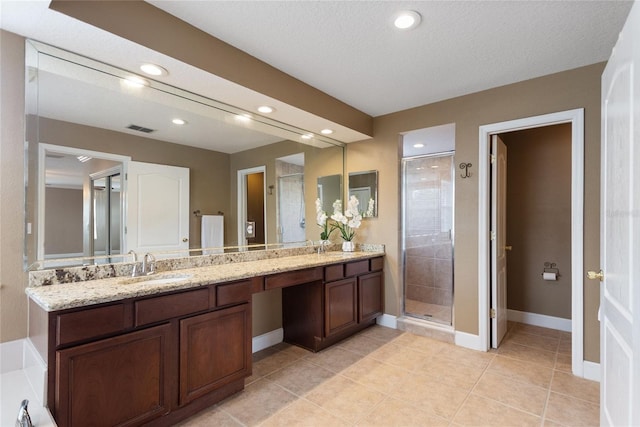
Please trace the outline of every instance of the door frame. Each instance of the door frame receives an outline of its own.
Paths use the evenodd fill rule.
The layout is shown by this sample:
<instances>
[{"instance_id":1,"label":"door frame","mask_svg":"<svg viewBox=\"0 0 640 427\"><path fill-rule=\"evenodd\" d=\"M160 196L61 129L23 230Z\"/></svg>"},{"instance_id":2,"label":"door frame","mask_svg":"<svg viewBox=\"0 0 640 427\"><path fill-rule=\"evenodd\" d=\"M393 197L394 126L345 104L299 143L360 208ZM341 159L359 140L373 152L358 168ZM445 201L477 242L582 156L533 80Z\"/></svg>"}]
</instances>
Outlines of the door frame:
<instances>
[{"instance_id":1,"label":"door frame","mask_svg":"<svg viewBox=\"0 0 640 427\"><path fill-rule=\"evenodd\" d=\"M264 201L263 205L264 227L264 231L265 247L268 241L267 234L267 209L266 204L267 200L266 195L266 165L254 167L240 170L237 171L237 208L238 216L237 231L238 245L239 247L246 246L247 244L244 233L245 223L247 219L246 204L247 193L246 176L256 173L263 173L264 178L263 183Z\"/></svg>"},{"instance_id":2,"label":"door frame","mask_svg":"<svg viewBox=\"0 0 640 427\"><path fill-rule=\"evenodd\" d=\"M584 235L584 108L576 109L479 126L479 155L478 178L479 182L478 219L478 303L479 349L486 352L490 347L490 325L489 318L490 296L490 214L490 135L566 123L571 123L572 154L571 177L571 260L572 282L571 288L572 302L572 373L580 377L584 377L583 336L584 319L583 308L583 294L584 276L583 271Z\"/></svg>"}]
</instances>

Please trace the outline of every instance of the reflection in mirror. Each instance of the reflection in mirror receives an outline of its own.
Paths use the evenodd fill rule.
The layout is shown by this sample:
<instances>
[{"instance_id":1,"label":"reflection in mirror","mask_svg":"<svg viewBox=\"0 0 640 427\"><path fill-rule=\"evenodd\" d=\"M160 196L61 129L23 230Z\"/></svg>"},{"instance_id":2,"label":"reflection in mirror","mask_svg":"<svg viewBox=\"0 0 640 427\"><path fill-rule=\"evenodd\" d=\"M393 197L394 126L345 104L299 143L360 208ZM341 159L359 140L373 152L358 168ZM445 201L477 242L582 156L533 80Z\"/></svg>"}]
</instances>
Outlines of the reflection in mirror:
<instances>
[{"instance_id":1,"label":"reflection in mirror","mask_svg":"<svg viewBox=\"0 0 640 427\"><path fill-rule=\"evenodd\" d=\"M338 199L342 200L342 174L338 174L334 175L317 177L317 196L321 203L322 209L325 212L330 216L333 212L333 203Z\"/></svg>"},{"instance_id":2,"label":"reflection in mirror","mask_svg":"<svg viewBox=\"0 0 640 427\"><path fill-rule=\"evenodd\" d=\"M349 197L356 196L359 202L359 208L363 213L363 217L367 217L365 214L369 206L370 200L373 200L373 214L370 216L377 217L378 213L378 199L377 195L378 175L378 171L372 170L373 171L350 172L348 185L349 193Z\"/></svg>"},{"instance_id":3,"label":"reflection in mirror","mask_svg":"<svg viewBox=\"0 0 640 427\"><path fill-rule=\"evenodd\" d=\"M128 261L126 254L131 248L126 235L128 197L126 173L132 163L167 165L187 169L189 177L187 231L179 238L189 246L183 253L201 254L201 217L190 214L196 211L206 214L224 213L224 252L238 249L238 201L237 170L265 166L266 247L277 243L300 244L308 239L305 217L315 217L313 199L317 177L343 173L343 144L321 135L305 140L309 132L260 116L245 117L247 113L234 107L151 80L137 87L126 84L126 71L33 41L27 41L27 125L26 146L28 157L25 220L26 218L25 259L27 264L42 269L44 259L51 260L49 266ZM75 191L77 211L65 215L81 219L74 246L49 248L49 244L62 242L61 236L48 236L63 229L46 225L45 219L52 216L49 210L49 197L46 180L54 156L62 154L71 162L78 163L77 156L84 152L102 153L118 164L102 164L101 168L83 169L80 186ZM92 183L91 174L103 173L115 166L121 166L120 184L117 175L95 175ZM303 160L298 171L282 163L296 164L296 155ZM185 125L172 124L172 119L179 117L186 121ZM45 145L55 145L64 149L41 150ZM60 175L73 172L60 166ZM284 213L292 213L292 218L285 218ZM177 230L165 230L177 235Z\"/></svg>"}]
</instances>

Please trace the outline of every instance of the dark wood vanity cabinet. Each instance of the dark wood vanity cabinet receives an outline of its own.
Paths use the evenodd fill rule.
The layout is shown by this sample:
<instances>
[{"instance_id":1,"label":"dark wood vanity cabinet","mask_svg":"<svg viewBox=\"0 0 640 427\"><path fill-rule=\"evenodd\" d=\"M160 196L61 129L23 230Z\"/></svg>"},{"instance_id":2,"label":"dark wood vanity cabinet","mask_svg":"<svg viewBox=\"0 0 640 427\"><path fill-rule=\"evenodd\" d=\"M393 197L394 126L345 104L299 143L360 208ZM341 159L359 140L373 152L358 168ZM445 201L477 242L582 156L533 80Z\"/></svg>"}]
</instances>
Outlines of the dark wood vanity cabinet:
<instances>
[{"instance_id":1,"label":"dark wood vanity cabinet","mask_svg":"<svg viewBox=\"0 0 640 427\"><path fill-rule=\"evenodd\" d=\"M251 375L251 293L255 286L252 279L227 284L203 286L196 289L127 300L99 306L49 313L49 364L50 368L48 404L59 426L109 426L170 425L244 388L244 378Z\"/></svg>"},{"instance_id":2,"label":"dark wood vanity cabinet","mask_svg":"<svg viewBox=\"0 0 640 427\"><path fill-rule=\"evenodd\" d=\"M324 280L283 288L283 319L284 341L315 351L325 348L375 323L375 319L383 313L383 288L382 257L332 265L324 267Z\"/></svg>"}]
</instances>

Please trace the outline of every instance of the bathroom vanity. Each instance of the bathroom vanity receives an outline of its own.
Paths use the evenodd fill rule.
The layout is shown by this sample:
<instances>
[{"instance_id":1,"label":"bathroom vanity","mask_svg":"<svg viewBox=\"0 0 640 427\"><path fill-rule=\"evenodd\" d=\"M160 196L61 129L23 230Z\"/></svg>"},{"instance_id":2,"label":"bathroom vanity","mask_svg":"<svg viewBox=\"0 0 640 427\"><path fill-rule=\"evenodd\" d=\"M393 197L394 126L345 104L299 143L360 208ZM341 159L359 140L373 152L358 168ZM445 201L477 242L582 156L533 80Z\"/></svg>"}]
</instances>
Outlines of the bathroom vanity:
<instances>
[{"instance_id":1,"label":"bathroom vanity","mask_svg":"<svg viewBox=\"0 0 640 427\"><path fill-rule=\"evenodd\" d=\"M30 299L30 338L48 364L47 400L49 408L59 426L82 425L170 425L243 389L245 378L251 375L252 336L251 331L251 297L255 293L282 287L284 340L316 352L372 324L383 311L383 252L358 252L351 254L312 254L195 268L158 274L149 280L138 281L120 277L28 288Z\"/></svg>"}]
</instances>

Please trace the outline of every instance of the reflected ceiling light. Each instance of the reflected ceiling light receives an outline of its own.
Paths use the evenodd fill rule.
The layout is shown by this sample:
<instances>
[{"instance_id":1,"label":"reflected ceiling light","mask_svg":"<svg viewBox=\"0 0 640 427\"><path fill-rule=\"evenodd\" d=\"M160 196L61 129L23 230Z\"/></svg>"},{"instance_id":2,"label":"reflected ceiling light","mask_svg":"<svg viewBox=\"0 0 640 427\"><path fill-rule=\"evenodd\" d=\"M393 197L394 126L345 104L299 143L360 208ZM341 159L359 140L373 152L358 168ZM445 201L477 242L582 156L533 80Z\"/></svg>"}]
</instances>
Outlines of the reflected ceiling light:
<instances>
[{"instance_id":1,"label":"reflected ceiling light","mask_svg":"<svg viewBox=\"0 0 640 427\"><path fill-rule=\"evenodd\" d=\"M77 156L77 160L83 163L88 161L92 159L92 158L88 156L80 155L81 156Z\"/></svg>"},{"instance_id":2,"label":"reflected ceiling light","mask_svg":"<svg viewBox=\"0 0 640 427\"><path fill-rule=\"evenodd\" d=\"M239 114L235 116L236 119L243 122L248 122L252 119L251 115L244 113L246 114Z\"/></svg>"},{"instance_id":3,"label":"reflected ceiling light","mask_svg":"<svg viewBox=\"0 0 640 427\"><path fill-rule=\"evenodd\" d=\"M421 143L417 143L412 146L415 148L423 148L424 146L425 145Z\"/></svg>"},{"instance_id":4,"label":"reflected ceiling light","mask_svg":"<svg viewBox=\"0 0 640 427\"><path fill-rule=\"evenodd\" d=\"M437 165L432 165L431 167L432 169L436 169L440 167Z\"/></svg>"},{"instance_id":5,"label":"reflected ceiling light","mask_svg":"<svg viewBox=\"0 0 640 427\"><path fill-rule=\"evenodd\" d=\"M300 137L303 139L308 140L312 138L313 138L313 134L309 133L310 134L305 134Z\"/></svg>"},{"instance_id":6,"label":"reflected ceiling light","mask_svg":"<svg viewBox=\"0 0 640 427\"><path fill-rule=\"evenodd\" d=\"M261 113L268 114L274 112L275 110L276 109L270 106L264 105L262 106L260 106L256 109Z\"/></svg>"},{"instance_id":7,"label":"reflected ceiling light","mask_svg":"<svg viewBox=\"0 0 640 427\"><path fill-rule=\"evenodd\" d=\"M334 130L326 128L328 129L322 129L320 132L325 135L329 135L333 133L333 131Z\"/></svg>"},{"instance_id":8,"label":"reflected ceiling light","mask_svg":"<svg viewBox=\"0 0 640 427\"><path fill-rule=\"evenodd\" d=\"M177 125L184 125L188 123L184 120L180 118L174 118L171 122Z\"/></svg>"},{"instance_id":9,"label":"reflected ceiling light","mask_svg":"<svg viewBox=\"0 0 640 427\"><path fill-rule=\"evenodd\" d=\"M420 24L421 20L421 15L415 11L409 10L407 11L402 11L398 13L394 16L394 26L399 29L406 30L411 29L416 27Z\"/></svg>"},{"instance_id":10,"label":"reflected ceiling light","mask_svg":"<svg viewBox=\"0 0 640 427\"><path fill-rule=\"evenodd\" d=\"M124 79L124 81L128 86L136 88L144 87L145 86L149 86L149 82L145 79L138 76L129 76Z\"/></svg>"},{"instance_id":11,"label":"reflected ceiling light","mask_svg":"<svg viewBox=\"0 0 640 427\"><path fill-rule=\"evenodd\" d=\"M145 63L140 66L141 71L142 71L146 74L154 76L164 76L168 75L168 71L164 68L158 65L149 63Z\"/></svg>"}]
</instances>

